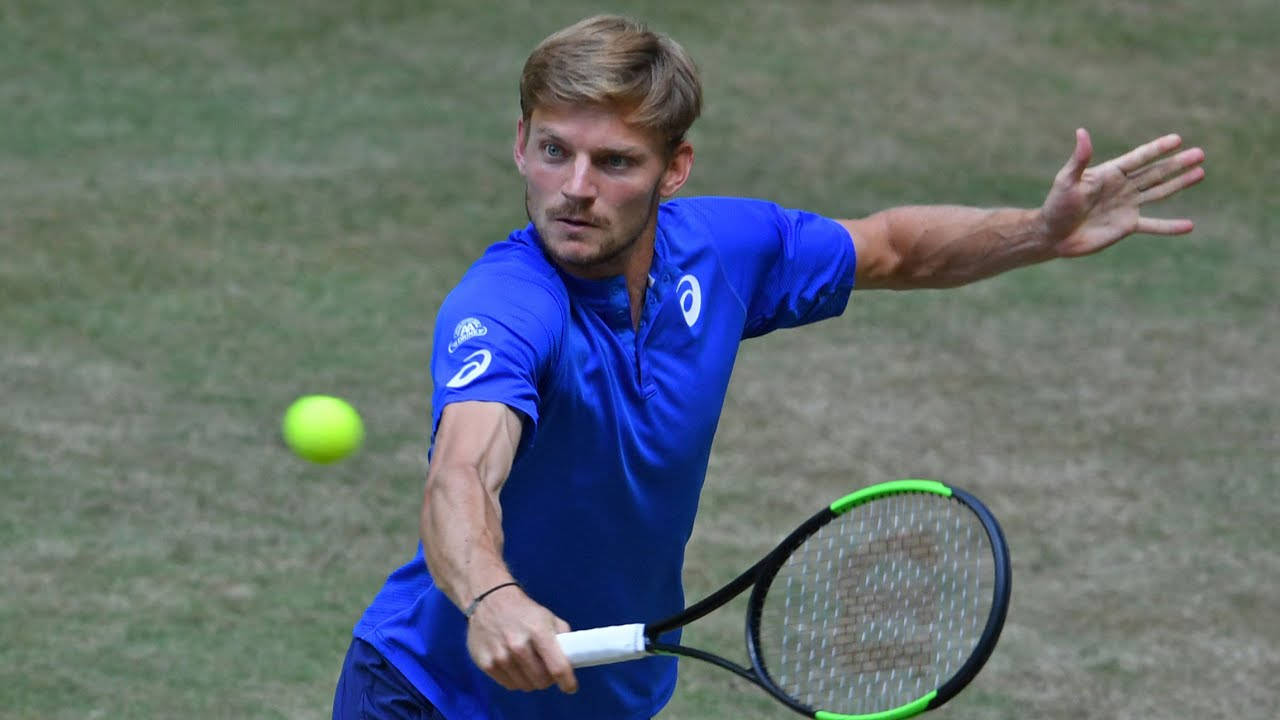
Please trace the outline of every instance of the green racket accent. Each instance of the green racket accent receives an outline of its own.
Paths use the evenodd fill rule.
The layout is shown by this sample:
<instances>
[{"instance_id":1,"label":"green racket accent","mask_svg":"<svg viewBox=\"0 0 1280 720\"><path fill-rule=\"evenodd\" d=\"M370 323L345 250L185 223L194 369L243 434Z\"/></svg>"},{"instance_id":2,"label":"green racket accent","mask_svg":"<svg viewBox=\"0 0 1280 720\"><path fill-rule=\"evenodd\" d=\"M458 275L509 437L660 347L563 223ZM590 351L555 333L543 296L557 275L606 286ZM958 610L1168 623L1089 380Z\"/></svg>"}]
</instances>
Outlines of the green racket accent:
<instances>
[{"instance_id":1,"label":"green racket accent","mask_svg":"<svg viewBox=\"0 0 1280 720\"><path fill-rule=\"evenodd\" d=\"M898 720L911 717L925 711L938 692L934 690L917 700L897 708L871 714L849 715L834 713L826 711L817 711L814 716L818 720ZM946 495L950 494L949 489Z\"/></svg>"},{"instance_id":2,"label":"green racket accent","mask_svg":"<svg viewBox=\"0 0 1280 720\"><path fill-rule=\"evenodd\" d=\"M831 511L839 515L856 506L885 495L896 494L908 492L927 492L949 497L953 494L948 486L936 481L917 479L904 479L881 483L859 490L836 501L829 506ZM867 717L877 717L873 715Z\"/></svg>"}]
</instances>

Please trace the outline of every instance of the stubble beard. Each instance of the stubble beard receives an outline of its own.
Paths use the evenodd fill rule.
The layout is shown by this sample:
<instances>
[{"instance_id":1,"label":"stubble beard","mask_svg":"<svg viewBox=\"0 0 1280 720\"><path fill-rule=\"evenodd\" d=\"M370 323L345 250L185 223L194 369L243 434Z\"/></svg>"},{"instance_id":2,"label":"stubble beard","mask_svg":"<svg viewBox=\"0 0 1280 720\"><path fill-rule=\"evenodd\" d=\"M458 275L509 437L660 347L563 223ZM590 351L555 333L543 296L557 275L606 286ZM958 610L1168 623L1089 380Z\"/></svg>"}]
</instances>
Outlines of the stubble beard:
<instances>
[{"instance_id":1,"label":"stubble beard","mask_svg":"<svg viewBox=\"0 0 1280 720\"><path fill-rule=\"evenodd\" d=\"M529 190L526 182L525 204L526 213L538 233L539 243L543 251L554 263L573 274L591 278L605 277L622 273L624 255L633 250L655 216L660 197L656 183L651 193L647 212L634 225L615 229L608 223L589 229L602 235L595 253L588 257L569 257L557 252L547 239L552 231L553 216L573 213L575 209L562 206L544 211L541 218L535 217L531 207Z\"/></svg>"}]
</instances>

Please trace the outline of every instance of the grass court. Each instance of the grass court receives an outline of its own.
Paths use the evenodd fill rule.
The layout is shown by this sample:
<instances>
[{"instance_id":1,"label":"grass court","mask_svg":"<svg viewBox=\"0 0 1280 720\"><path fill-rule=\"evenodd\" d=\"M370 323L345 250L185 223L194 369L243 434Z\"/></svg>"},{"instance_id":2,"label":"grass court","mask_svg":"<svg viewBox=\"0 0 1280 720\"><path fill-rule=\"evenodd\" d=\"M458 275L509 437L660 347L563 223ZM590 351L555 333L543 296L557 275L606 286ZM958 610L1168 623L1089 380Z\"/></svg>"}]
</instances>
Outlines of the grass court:
<instances>
[{"instance_id":1,"label":"grass court","mask_svg":"<svg viewBox=\"0 0 1280 720\"><path fill-rule=\"evenodd\" d=\"M388 572L411 556L424 469L431 394L427 366L434 313L445 293L486 246L526 221L510 150L518 109L515 83L526 53L549 32L603 9L635 14L683 42L702 67L707 109L691 135L698 157L686 194L752 195L843 217L910 202L1038 206L1081 125L1092 130L1099 160L1170 130L1207 149L1207 180L1151 213L1198 221L1189 238L1134 237L1100 256L1040 266L950 292L856 293L844 318L744 344L721 425L685 574L690 598L724 584L819 505L864 484L902 477L936 478L975 491L1004 522L1014 560L1013 605L1000 647L976 683L937 715L942 718L1271 718L1280 702L1280 632L1275 599L1280 593L1280 317L1274 297L1280 228L1280 7L1273 0L850 2L466 2L455 0L52 3L18 0L0 4L0 712L0 718L325 718L351 627ZM308 466L279 443L279 415L297 395L341 394L363 411L369 439L360 455L332 467ZM685 663L678 694L662 718L787 718L763 693L709 667ZM690 631L689 643L740 648L740 617L732 612Z\"/></svg>"}]
</instances>

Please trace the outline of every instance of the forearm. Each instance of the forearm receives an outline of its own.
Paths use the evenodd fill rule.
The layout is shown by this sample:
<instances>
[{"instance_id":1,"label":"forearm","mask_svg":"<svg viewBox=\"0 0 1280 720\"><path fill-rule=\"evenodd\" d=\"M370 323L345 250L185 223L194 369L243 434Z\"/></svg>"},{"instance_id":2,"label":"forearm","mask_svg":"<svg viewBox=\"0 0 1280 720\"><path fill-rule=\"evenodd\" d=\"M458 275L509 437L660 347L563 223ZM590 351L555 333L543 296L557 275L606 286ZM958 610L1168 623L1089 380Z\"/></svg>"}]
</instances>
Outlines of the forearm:
<instances>
[{"instance_id":1,"label":"forearm","mask_svg":"<svg viewBox=\"0 0 1280 720\"><path fill-rule=\"evenodd\" d=\"M456 467L432 468L428 476L420 519L420 535L423 543L424 557L435 583L459 608L464 608L481 593L494 586L513 579L502 558L503 537L500 508L497 501L485 487L476 468Z\"/></svg>"},{"instance_id":2,"label":"forearm","mask_svg":"<svg viewBox=\"0 0 1280 720\"><path fill-rule=\"evenodd\" d=\"M1016 268L1048 260L1055 256L1047 229L1039 210L1013 209L984 209L954 206L897 207L879 214L895 261L886 270L883 286L897 289L954 287L974 282Z\"/></svg>"},{"instance_id":3,"label":"forearm","mask_svg":"<svg viewBox=\"0 0 1280 720\"><path fill-rule=\"evenodd\" d=\"M512 578L502 558L503 534L499 494L510 470L522 430L519 417L510 409L499 403L470 401L450 404L444 408L437 431L420 514L420 531L425 561L437 586L458 606L464 608L479 594Z\"/></svg>"}]
</instances>

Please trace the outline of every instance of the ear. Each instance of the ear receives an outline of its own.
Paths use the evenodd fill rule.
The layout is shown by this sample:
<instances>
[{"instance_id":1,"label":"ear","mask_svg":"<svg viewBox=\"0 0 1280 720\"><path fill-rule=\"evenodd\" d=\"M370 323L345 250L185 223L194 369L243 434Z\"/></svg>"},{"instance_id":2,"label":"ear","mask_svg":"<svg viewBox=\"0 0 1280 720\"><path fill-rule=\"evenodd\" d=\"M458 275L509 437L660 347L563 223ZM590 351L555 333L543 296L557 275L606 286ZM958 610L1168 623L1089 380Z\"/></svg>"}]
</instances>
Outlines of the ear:
<instances>
[{"instance_id":1,"label":"ear","mask_svg":"<svg viewBox=\"0 0 1280 720\"><path fill-rule=\"evenodd\" d=\"M523 117L518 120L517 127L517 133L513 149L513 158L519 172L523 177L526 173L526 162L525 151L528 129L525 124Z\"/></svg>"},{"instance_id":2,"label":"ear","mask_svg":"<svg viewBox=\"0 0 1280 720\"><path fill-rule=\"evenodd\" d=\"M659 191L662 197L670 197L675 195L688 179L694 162L694 151L692 145L686 141L680 143L671 154L659 185Z\"/></svg>"}]
</instances>

